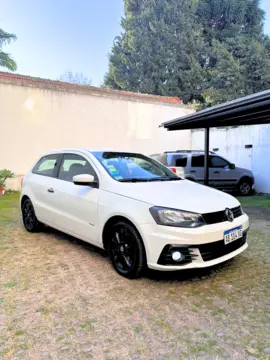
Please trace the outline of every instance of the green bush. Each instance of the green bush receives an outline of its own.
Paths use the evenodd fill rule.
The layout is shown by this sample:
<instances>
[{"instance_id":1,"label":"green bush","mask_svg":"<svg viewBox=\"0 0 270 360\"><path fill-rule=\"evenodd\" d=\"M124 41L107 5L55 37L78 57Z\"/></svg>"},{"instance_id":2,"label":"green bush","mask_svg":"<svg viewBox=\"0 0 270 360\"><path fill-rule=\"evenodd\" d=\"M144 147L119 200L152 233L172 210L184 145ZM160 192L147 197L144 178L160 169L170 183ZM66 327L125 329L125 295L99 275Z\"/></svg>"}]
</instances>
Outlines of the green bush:
<instances>
[{"instance_id":1,"label":"green bush","mask_svg":"<svg viewBox=\"0 0 270 360\"><path fill-rule=\"evenodd\" d=\"M14 176L14 174L11 170L5 169L1 170L0 171L0 186L4 187L5 185L5 183L6 179L11 178L15 177Z\"/></svg>"}]
</instances>

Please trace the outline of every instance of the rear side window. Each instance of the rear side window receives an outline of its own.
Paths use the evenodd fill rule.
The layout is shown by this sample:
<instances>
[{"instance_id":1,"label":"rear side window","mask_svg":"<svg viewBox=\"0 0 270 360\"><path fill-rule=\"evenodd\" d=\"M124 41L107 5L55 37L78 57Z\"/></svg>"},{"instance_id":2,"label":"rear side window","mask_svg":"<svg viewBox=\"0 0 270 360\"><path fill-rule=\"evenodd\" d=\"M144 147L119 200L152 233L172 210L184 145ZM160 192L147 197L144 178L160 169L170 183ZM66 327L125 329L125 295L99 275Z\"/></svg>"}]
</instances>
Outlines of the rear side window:
<instances>
[{"instance_id":1,"label":"rear side window","mask_svg":"<svg viewBox=\"0 0 270 360\"><path fill-rule=\"evenodd\" d=\"M40 175L52 177L56 175L55 172L56 172L57 162L59 155L57 154L51 154L53 155L48 155L41 158L34 167L32 171L32 173Z\"/></svg>"},{"instance_id":2,"label":"rear side window","mask_svg":"<svg viewBox=\"0 0 270 360\"><path fill-rule=\"evenodd\" d=\"M204 155L193 155L192 157L191 166L194 167L204 167Z\"/></svg>"},{"instance_id":3,"label":"rear side window","mask_svg":"<svg viewBox=\"0 0 270 360\"><path fill-rule=\"evenodd\" d=\"M168 154L167 157L167 163L166 165L170 167L186 167L187 165L187 155L179 154Z\"/></svg>"}]
</instances>

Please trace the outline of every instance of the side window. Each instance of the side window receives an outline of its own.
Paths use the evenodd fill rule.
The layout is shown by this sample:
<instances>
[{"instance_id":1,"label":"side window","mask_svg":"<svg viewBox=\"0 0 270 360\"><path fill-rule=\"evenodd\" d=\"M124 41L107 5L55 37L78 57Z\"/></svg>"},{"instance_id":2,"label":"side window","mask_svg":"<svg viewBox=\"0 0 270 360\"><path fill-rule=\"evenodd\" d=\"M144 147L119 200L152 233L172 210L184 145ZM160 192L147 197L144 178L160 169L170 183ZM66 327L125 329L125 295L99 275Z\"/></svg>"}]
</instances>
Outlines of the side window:
<instances>
[{"instance_id":1,"label":"side window","mask_svg":"<svg viewBox=\"0 0 270 360\"><path fill-rule=\"evenodd\" d=\"M230 165L229 164L226 160L225 160L217 156L211 156L210 159L210 167L217 168L224 168Z\"/></svg>"},{"instance_id":2,"label":"side window","mask_svg":"<svg viewBox=\"0 0 270 360\"><path fill-rule=\"evenodd\" d=\"M187 155L175 154L169 154L168 157L167 162L167 166L180 167L186 167L187 165Z\"/></svg>"},{"instance_id":3,"label":"side window","mask_svg":"<svg viewBox=\"0 0 270 360\"><path fill-rule=\"evenodd\" d=\"M83 157L79 155L75 154L65 154L63 157L59 172L58 179L72 182L73 180L73 176L79 175L82 174L89 174L93 176L94 176L95 180L97 180L97 176L93 168L87 160Z\"/></svg>"},{"instance_id":4,"label":"side window","mask_svg":"<svg viewBox=\"0 0 270 360\"><path fill-rule=\"evenodd\" d=\"M204 167L204 155L192 155L192 159L191 164L192 167Z\"/></svg>"},{"instance_id":5,"label":"side window","mask_svg":"<svg viewBox=\"0 0 270 360\"><path fill-rule=\"evenodd\" d=\"M53 155L48 155L41 158L34 167L32 171L32 173L40 175L52 177L56 175L55 172L57 164L57 159L58 161L59 154L51 154Z\"/></svg>"}]
</instances>

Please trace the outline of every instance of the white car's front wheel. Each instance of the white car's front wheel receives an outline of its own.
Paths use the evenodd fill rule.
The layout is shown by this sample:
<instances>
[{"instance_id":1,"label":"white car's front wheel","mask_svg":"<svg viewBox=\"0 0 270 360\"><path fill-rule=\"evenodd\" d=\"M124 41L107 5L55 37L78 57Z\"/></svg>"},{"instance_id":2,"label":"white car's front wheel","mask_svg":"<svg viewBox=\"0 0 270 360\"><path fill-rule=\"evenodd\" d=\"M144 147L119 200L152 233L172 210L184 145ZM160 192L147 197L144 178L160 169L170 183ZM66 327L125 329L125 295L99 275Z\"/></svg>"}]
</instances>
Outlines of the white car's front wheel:
<instances>
[{"instance_id":1,"label":"white car's front wheel","mask_svg":"<svg viewBox=\"0 0 270 360\"><path fill-rule=\"evenodd\" d=\"M112 264L116 271L121 275L127 278L131 279L140 278L146 266L146 258L144 246L142 242L141 238L136 228L129 223L124 221L120 221L114 224L110 233L110 237L108 246L109 254Z\"/></svg>"}]
</instances>

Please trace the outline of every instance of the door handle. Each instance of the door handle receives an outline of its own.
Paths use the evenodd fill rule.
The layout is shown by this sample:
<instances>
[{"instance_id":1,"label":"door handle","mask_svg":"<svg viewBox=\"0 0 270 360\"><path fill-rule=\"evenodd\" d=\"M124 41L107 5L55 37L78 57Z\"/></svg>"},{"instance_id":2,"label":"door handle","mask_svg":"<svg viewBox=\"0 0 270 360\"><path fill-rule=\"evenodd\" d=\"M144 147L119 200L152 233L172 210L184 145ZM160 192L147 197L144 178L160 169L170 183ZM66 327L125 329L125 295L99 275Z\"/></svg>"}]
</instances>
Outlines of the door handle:
<instances>
[{"instance_id":1,"label":"door handle","mask_svg":"<svg viewBox=\"0 0 270 360\"><path fill-rule=\"evenodd\" d=\"M214 174L220 174L220 171L215 171Z\"/></svg>"},{"instance_id":2,"label":"door handle","mask_svg":"<svg viewBox=\"0 0 270 360\"><path fill-rule=\"evenodd\" d=\"M54 193L54 189L52 188L50 188L46 190L50 193Z\"/></svg>"},{"instance_id":3,"label":"door handle","mask_svg":"<svg viewBox=\"0 0 270 360\"><path fill-rule=\"evenodd\" d=\"M195 170L193 170L189 172L193 173L197 173L196 172Z\"/></svg>"}]
</instances>

